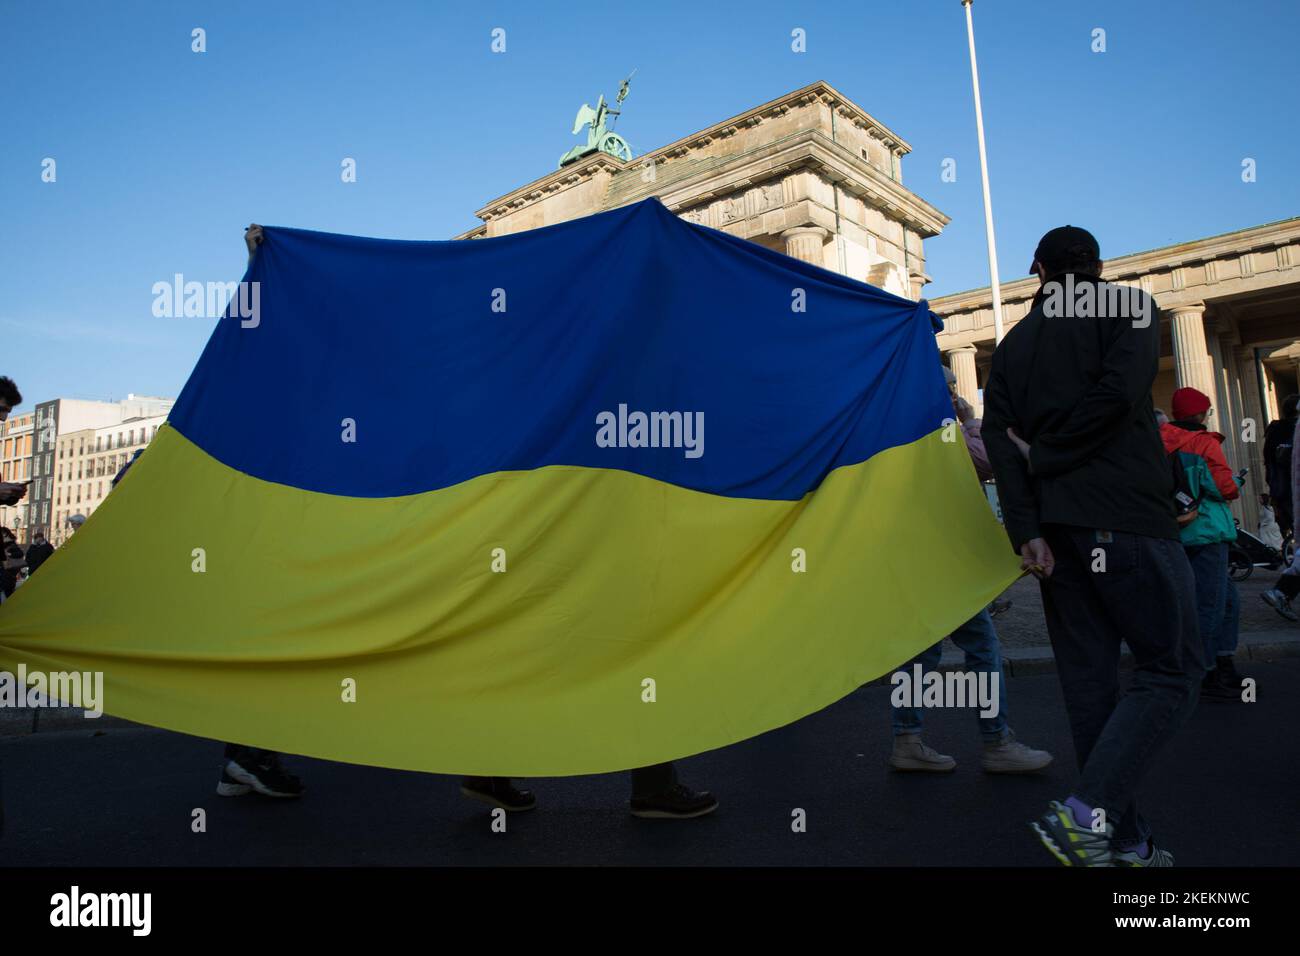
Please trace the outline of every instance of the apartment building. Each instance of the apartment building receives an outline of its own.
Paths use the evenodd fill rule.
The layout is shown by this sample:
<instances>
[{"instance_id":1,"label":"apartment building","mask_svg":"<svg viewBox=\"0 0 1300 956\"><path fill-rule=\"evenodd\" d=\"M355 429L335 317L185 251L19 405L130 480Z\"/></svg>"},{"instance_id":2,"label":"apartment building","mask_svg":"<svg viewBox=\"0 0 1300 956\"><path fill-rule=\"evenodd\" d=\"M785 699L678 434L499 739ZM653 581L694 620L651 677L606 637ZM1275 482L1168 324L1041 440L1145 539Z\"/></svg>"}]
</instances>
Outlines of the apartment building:
<instances>
[{"instance_id":1,"label":"apartment building","mask_svg":"<svg viewBox=\"0 0 1300 956\"><path fill-rule=\"evenodd\" d=\"M69 536L68 518L76 514L89 515L107 493L113 476L135 451L144 447L166 418L174 399L131 395L118 402L57 399L36 404L34 447L31 466L32 484L29 494L29 527L43 529L52 543L58 545Z\"/></svg>"},{"instance_id":2,"label":"apartment building","mask_svg":"<svg viewBox=\"0 0 1300 956\"><path fill-rule=\"evenodd\" d=\"M33 439L35 412L12 416L0 425L0 480L8 482L21 482L32 479ZM0 524L13 530L19 541L25 545L29 539L29 502L25 500L16 505L10 506L0 505Z\"/></svg>"}]
</instances>

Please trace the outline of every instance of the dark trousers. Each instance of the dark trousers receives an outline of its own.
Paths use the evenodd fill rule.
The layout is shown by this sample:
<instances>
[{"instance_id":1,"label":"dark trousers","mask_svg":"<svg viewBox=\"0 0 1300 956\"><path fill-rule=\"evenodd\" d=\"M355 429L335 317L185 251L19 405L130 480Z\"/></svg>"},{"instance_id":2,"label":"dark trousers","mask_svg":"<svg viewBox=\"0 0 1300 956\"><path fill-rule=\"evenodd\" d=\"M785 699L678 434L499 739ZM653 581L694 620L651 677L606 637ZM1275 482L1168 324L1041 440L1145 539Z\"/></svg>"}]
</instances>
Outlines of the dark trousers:
<instances>
[{"instance_id":1,"label":"dark trousers","mask_svg":"<svg viewBox=\"0 0 1300 956\"><path fill-rule=\"evenodd\" d=\"M672 788L678 781L675 766L672 762L667 762L656 765L635 769L630 772L633 798L639 798L653 796Z\"/></svg>"},{"instance_id":2,"label":"dark trousers","mask_svg":"<svg viewBox=\"0 0 1300 956\"><path fill-rule=\"evenodd\" d=\"M1204 670L1194 580L1184 549L1178 541L1117 532L1109 533L1064 526L1044 526L1043 533L1056 558L1055 570L1041 586L1046 618L1081 773L1074 795L1091 806L1104 808L1115 828L1114 841L1121 846L1136 844L1150 837L1150 829L1137 811L1136 795L1141 779L1157 755L1195 707ZM1119 682L1120 644L1127 644L1136 663L1131 685L1121 697ZM1104 570L1092 570L1098 564L1097 548L1105 555Z\"/></svg>"},{"instance_id":3,"label":"dark trousers","mask_svg":"<svg viewBox=\"0 0 1300 956\"><path fill-rule=\"evenodd\" d=\"M233 760L247 769L251 766L255 767L263 764L276 756L276 752L232 743L225 743L224 760Z\"/></svg>"},{"instance_id":4,"label":"dark trousers","mask_svg":"<svg viewBox=\"0 0 1300 956\"><path fill-rule=\"evenodd\" d=\"M1278 476L1276 481L1270 483L1270 501L1274 510L1275 519L1283 536L1294 529L1294 517L1292 513L1292 498L1291 477L1289 473L1283 476Z\"/></svg>"},{"instance_id":5,"label":"dark trousers","mask_svg":"<svg viewBox=\"0 0 1300 956\"><path fill-rule=\"evenodd\" d=\"M633 798L643 798L653 796L668 790L677 783L678 778L672 761L630 771ZM476 783L495 779L504 780L509 778L489 778L465 777L465 781Z\"/></svg>"}]
</instances>

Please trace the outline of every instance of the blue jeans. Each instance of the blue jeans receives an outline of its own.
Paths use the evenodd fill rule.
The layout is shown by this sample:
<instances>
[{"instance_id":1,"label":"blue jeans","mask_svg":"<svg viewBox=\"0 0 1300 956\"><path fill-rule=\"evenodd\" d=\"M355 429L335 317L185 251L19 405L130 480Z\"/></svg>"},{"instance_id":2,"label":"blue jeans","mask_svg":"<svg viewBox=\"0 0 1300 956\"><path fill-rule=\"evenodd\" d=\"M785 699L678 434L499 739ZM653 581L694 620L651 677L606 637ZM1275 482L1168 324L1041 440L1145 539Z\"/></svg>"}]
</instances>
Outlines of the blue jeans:
<instances>
[{"instance_id":1,"label":"blue jeans","mask_svg":"<svg viewBox=\"0 0 1300 956\"><path fill-rule=\"evenodd\" d=\"M1195 578L1198 624L1203 647L1203 658L1207 670L1215 668L1217 655L1234 653L1238 643L1239 600L1235 584L1228 577L1228 543L1221 542L1185 548Z\"/></svg>"},{"instance_id":2,"label":"blue jeans","mask_svg":"<svg viewBox=\"0 0 1300 956\"><path fill-rule=\"evenodd\" d=\"M1239 616L1240 606L1238 589L1234 581L1227 578L1225 606L1225 611L1222 623L1216 643L1216 655L1221 656L1233 656L1238 648L1239 636ZM1207 659L1207 667L1214 661Z\"/></svg>"},{"instance_id":3,"label":"blue jeans","mask_svg":"<svg viewBox=\"0 0 1300 956\"><path fill-rule=\"evenodd\" d=\"M978 717L980 731L986 739L1000 738L1007 726L1007 710L1006 687L1000 654L999 640L990 614L984 609L948 636L954 644L965 652L966 671L977 673L984 672L996 675L998 686L998 714L992 718ZM909 706L893 707L893 731L895 735L920 732L923 724L922 709ZM900 669L911 676L913 665L919 663L923 669L923 674L937 670L942 652L942 640L919 654Z\"/></svg>"}]
</instances>

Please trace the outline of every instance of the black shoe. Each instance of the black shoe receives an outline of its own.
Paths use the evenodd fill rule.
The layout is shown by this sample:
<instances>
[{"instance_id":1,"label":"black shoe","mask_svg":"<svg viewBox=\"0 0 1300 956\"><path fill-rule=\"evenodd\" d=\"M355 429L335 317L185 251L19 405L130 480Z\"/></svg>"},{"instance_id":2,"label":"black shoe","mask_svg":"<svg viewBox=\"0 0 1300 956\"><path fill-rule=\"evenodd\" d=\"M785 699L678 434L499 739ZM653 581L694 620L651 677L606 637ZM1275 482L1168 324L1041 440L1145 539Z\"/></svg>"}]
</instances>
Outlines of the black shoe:
<instances>
[{"instance_id":1,"label":"black shoe","mask_svg":"<svg viewBox=\"0 0 1300 956\"><path fill-rule=\"evenodd\" d=\"M716 799L709 791L695 791L679 782L667 790L660 793L644 797L633 797L630 802L631 813L635 816L643 818L684 819L703 816L715 811L719 805Z\"/></svg>"},{"instance_id":2,"label":"black shoe","mask_svg":"<svg viewBox=\"0 0 1300 956\"><path fill-rule=\"evenodd\" d=\"M265 796L279 798L298 798L305 792L305 788L299 779L283 769L277 756L273 754L255 761L247 760L242 764L233 759L227 762L218 792L220 793L228 775L234 782L249 786L256 792ZM227 795L239 795L234 792Z\"/></svg>"},{"instance_id":3,"label":"black shoe","mask_svg":"<svg viewBox=\"0 0 1300 956\"><path fill-rule=\"evenodd\" d=\"M1217 668L1206 673L1201 686L1201 698L1219 701L1225 701L1240 700L1241 690L1239 686L1235 688L1224 683Z\"/></svg>"},{"instance_id":4,"label":"black shoe","mask_svg":"<svg viewBox=\"0 0 1300 956\"><path fill-rule=\"evenodd\" d=\"M509 778L485 777L466 777L462 779L461 791L462 795L511 812L519 812L534 809L536 805L536 798L532 791L519 789L513 786Z\"/></svg>"},{"instance_id":5,"label":"black shoe","mask_svg":"<svg viewBox=\"0 0 1300 956\"><path fill-rule=\"evenodd\" d=\"M1216 668L1214 672L1221 687L1227 689L1235 698L1240 699L1246 677L1237 670L1233 656L1224 655L1216 657Z\"/></svg>"},{"instance_id":6,"label":"black shoe","mask_svg":"<svg viewBox=\"0 0 1300 956\"><path fill-rule=\"evenodd\" d=\"M987 608L991 616L995 617L1005 612L1011 608L1013 604L1012 600L1008 599L994 599Z\"/></svg>"}]
</instances>

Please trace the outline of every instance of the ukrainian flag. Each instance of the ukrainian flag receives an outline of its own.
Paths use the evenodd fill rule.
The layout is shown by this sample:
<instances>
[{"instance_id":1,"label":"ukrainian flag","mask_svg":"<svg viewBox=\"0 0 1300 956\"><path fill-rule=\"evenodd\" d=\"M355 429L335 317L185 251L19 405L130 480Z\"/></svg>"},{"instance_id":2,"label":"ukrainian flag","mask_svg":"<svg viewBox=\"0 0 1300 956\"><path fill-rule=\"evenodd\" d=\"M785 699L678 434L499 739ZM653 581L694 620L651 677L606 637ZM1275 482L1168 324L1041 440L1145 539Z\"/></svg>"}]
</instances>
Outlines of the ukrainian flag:
<instances>
[{"instance_id":1,"label":"ukrainian flag","mask_svg":"<svg viewBox=\"0 0 1300 956\"><path fill-rule=\"evenodd\" d=\"M939 640L1001 591L1018 572L954 429L927 307L726 234L681 221L653 199L612 212L493 240L396 242L269 227L247 274L257 314L221 320L164 428L100 509L0 611L0 670L103 671L106 712L177 731L325 758L424 771L525 776L579 774L647 765L735 742L812 714Z\"/></svg>"}]
</instances>

